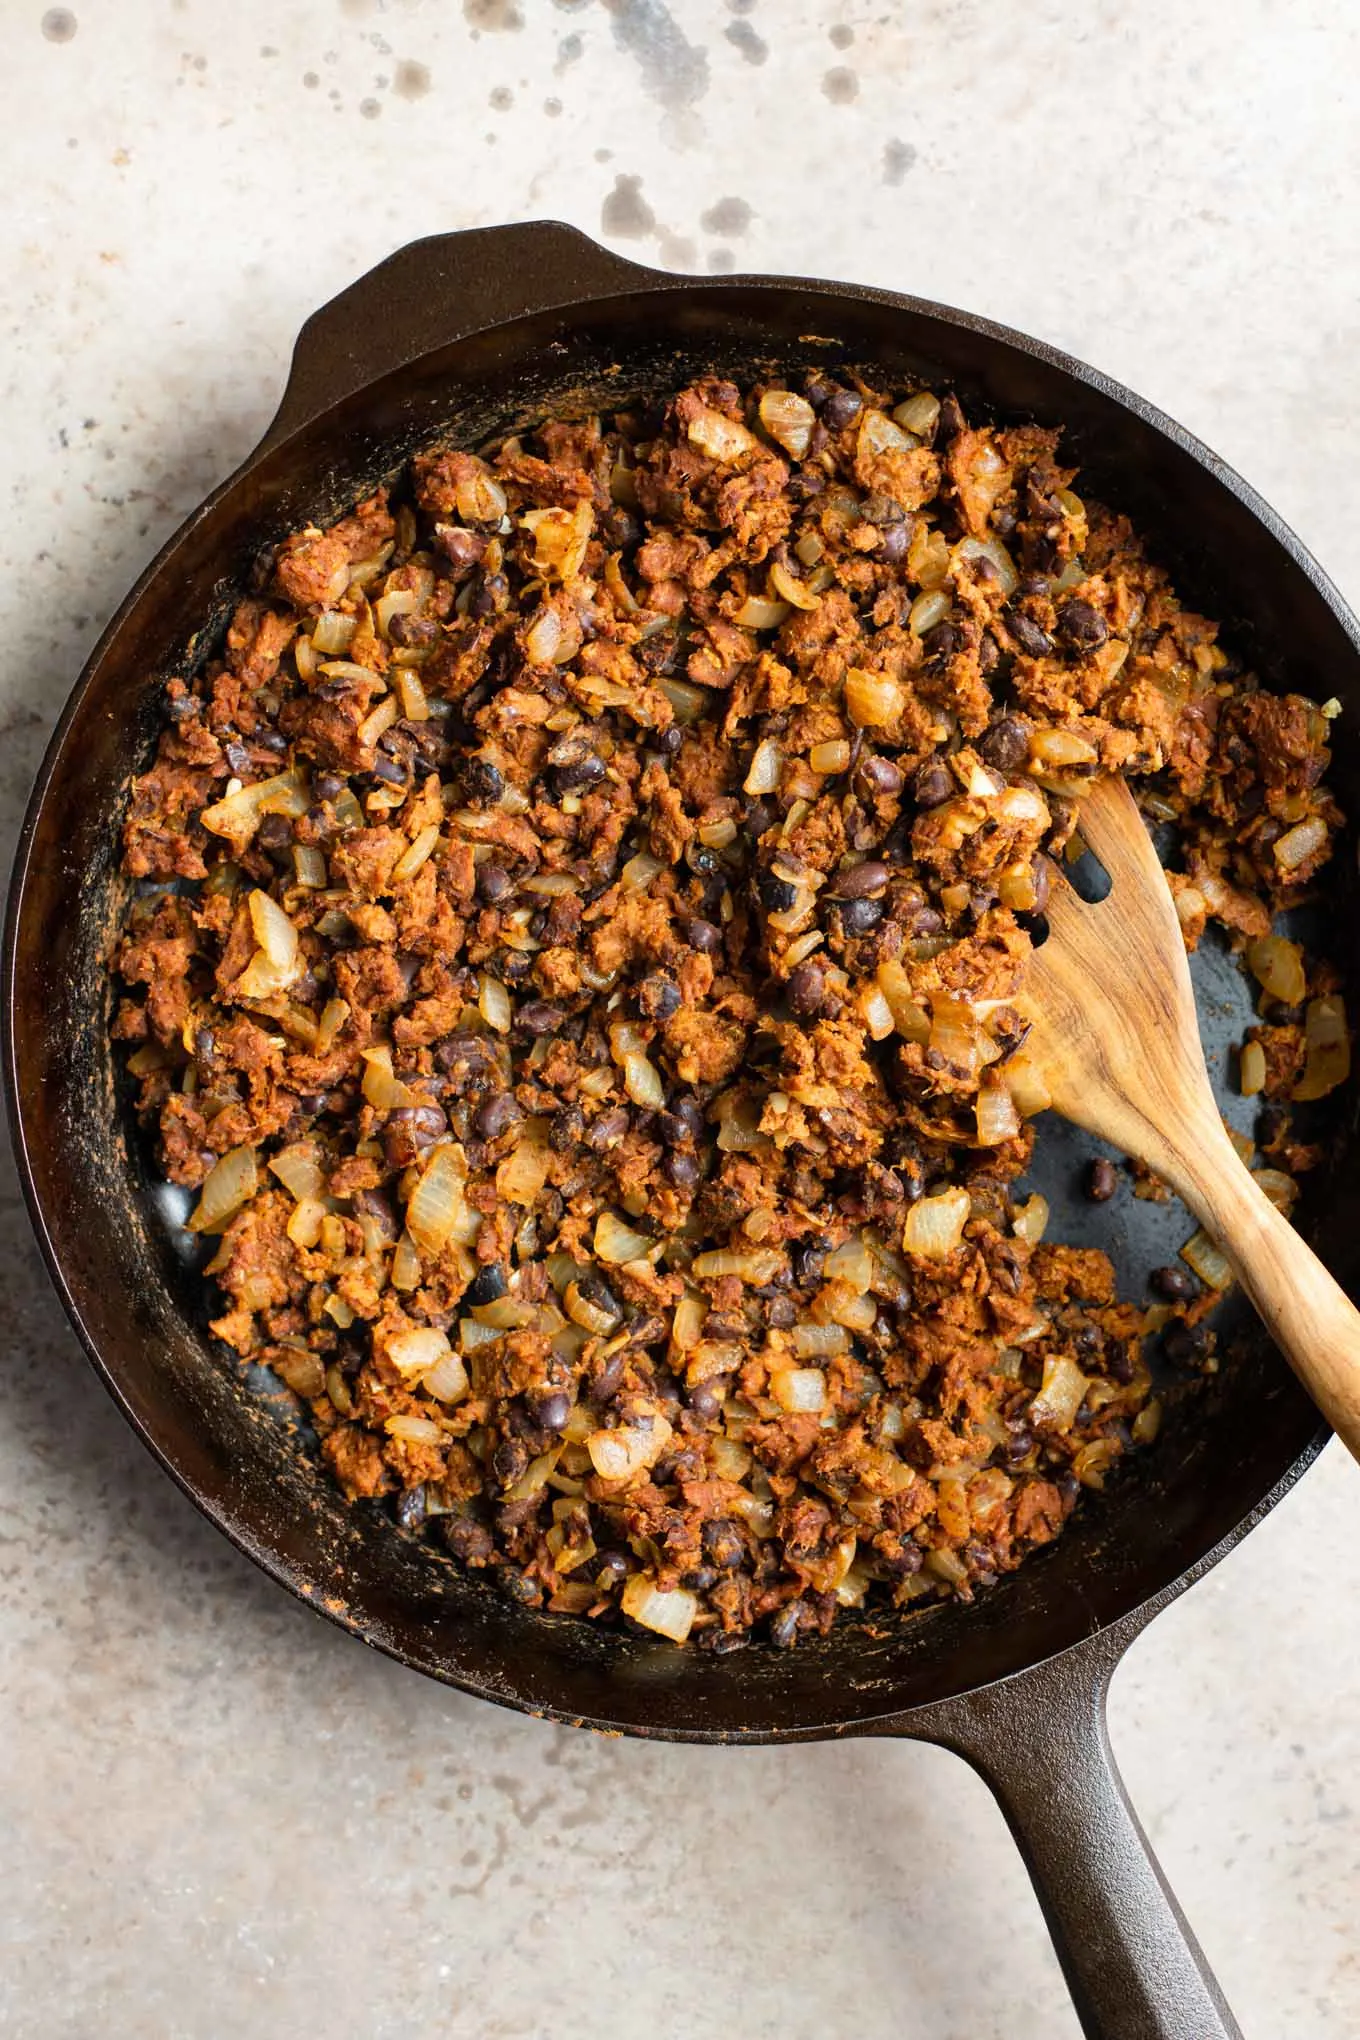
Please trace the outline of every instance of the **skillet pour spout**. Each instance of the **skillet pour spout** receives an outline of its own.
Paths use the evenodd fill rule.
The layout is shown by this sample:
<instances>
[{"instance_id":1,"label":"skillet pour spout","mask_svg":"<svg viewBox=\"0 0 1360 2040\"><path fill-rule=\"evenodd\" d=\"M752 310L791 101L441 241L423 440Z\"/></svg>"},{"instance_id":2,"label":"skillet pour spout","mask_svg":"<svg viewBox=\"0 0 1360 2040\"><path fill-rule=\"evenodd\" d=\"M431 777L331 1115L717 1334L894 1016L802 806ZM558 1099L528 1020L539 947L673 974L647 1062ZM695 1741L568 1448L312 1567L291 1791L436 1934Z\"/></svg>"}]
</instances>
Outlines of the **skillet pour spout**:
<instances>
[{"instance_id":1,"label":"skillet pour spout","mask_svg":"<svg viewBox=\"0 0 1360 2040\"><path fill-rule=\"evenodd\" d=\"M1218 2040L1237 2032L1119 1785L1104 1728L1104 1695L1118 1657L1149 1618L1235 1544L1299 1477L1326 1439L1314 1410L1257 1326L1243 1319L1232 1365L1174 1405L1156 1449L1079 1512L1059 1543L980 1596L895 1622L848 1624L790 1654L759 1646L722 1659L517 1608L341 1497L209 1345L198 1287L159 1214L153 1171L128 1131L109 1051L104 960L119 906L115 817L152 744L164 676L192 654L206 617L225 619L260 552L303 523L332 519L438 433L468 442L554 410L614 408L713 370L739 378L858 363L955 391L966 409L1060 425L1093 490L1139 522L1198 605L1226 617L1265 679L1360 711L1360 636L1354 619L1297 540L1243 482L1173 423L1096 372L1029 338L920 299L814 280L740 276L698 282L637 268L563 226L540 223L435 238L404 248L317 313L303 329L279 413L246 463L196 510L138 582L101 638L58 725L30 804L10 892L4 959L4 1067L19 1168L35 1229L60 1296L94 1366L135 1429L205 1515L281 1584L366 1641L430 1676L501 1704L583 1726L702 1742L794 1741L849 1734L920 1737L953 1748L988 1778L1025 1853L1086 2031L1107 2040ZM1313 1243L1348 1288L1360 1274L1359 1165L1354 1150L1319 1198ZM1072 1190L1089 1150L1076 1130L1054 1126L1036 1172L1063 1239L1110 1246ZM1175 1212L1140 1203L1112 1248L1126 1285L1174 1252ZM1225 958L1203 953L1195 968L1218 973L1205 1027L1225 1041L1241 1029L1248 1002ZM1332 779L1345 806L1360 807L1360 761L1338 754Z\"/></svg>"}]
</instances>

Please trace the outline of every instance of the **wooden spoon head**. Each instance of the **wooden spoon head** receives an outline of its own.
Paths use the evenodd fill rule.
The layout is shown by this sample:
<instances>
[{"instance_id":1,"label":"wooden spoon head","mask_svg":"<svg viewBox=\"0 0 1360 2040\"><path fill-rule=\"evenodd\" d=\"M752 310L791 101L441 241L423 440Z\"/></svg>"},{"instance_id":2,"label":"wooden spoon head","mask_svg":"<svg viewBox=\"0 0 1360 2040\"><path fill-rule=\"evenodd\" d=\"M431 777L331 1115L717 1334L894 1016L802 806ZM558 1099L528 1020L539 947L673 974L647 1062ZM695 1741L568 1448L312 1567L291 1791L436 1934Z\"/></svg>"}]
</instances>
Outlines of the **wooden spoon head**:
<instances>
[{"instance_id":1,"label":"wooden spoon head","mask_svg":"<svg viewBox=\"0 0 1360 2040\"><path fill-rule=\"evenodd\" d=\"M1025 1049L1062 1115L1159 1167L1166 1161L1164 1129L1199 1120L1207 1108L1216 1129L1218 1121L1204 1066L1187 958L1172 895L1139 809L1125 782L1118 777L1099 782L1081 804L1079 828L1112 881L1108 897L1096 904L1085 903L1064 877L1055 884L1045 911L1049 934L1031 960L1020 1004L1034 1026Z\"/></svg>"}]
</instances>

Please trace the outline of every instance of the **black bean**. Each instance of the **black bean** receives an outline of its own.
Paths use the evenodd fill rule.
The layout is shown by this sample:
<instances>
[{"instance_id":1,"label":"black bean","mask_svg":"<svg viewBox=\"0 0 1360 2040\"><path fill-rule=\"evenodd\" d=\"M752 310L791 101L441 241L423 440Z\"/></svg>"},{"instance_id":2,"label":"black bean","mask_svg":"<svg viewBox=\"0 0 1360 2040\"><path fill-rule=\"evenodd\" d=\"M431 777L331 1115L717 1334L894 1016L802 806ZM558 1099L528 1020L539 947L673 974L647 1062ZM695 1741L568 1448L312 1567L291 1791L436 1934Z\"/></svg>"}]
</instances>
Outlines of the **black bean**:
<instances>
[{"instance_id":1,"label":"black bean","mask_svg":"<svg viewBox=\"0 0 1360 2040\"><path fill-rule=\"evenodd\" d=\"M630 1343L646 1348L665 1342L669 1336L669 1328L665 1319L654 1313L634 1314L626 1326Z\"/></svg>"},{"instance_id":2,"label":"black bean","mask_svg":"<svg viewBox=\"0 0 1360 2040\"><path fill-rule=\"evenodd\" d=\"M626 1107L616 1107L602 1113L591 1123L586 1136L587 1144L593 1149L601 1151L615 1144L627 1134L630 1124L630 1117Z\"/></svg>"},{"instance_id":3,"label":"black bean","mask_svg":"<svg viewBox=\"0 0 1360 2040\"><path fill-rule=\"evenodd\" d=\"M1012 603L1005 611L1006 624L1019 649L1028 656L1037 659L1050 655L1054 649L1052 640L1040 624Z\"/></svg>"},{"instance_id":4,"label":"black bean","mask_svg":"<svg viewBox=\"0 0 1360 2040\"><path fill-rule=\"evenodd\" d=\"M903 774L899 766L891 760L871 753L862 757L856 769L856 779L870 796L892 796L900 793L903 783Z\"/></svg>"},{"instance_id":5,"label":"black bean","mask_svg":"<svg viewBox=\"0 0 1360 2040\"><path fill-rule=\"evenodd\" d=\"M606 1550L597 1553L589 1563L597 1584L605 1590L626 1578L630 1569L628 1560L621 1552Z\"/></svg>"},{"instance_id":6,"label":"black bean","mask_svg":"<svg viewBox=\"0 0 1360 2040\"><path fill-rule=\"evenodd\" d=\"M776 1295L769 1300L765 1307L765 1319L769 1328L782 1330L791 1328L796 1321L797 1314L795 1305L789 1297L784 1295Z\"/></svg>"},{"instance_id":7,"label":"black bean","mask_svg":"<svg viewBox=\"0 0 1360 2040\"><path fill-rule=\"evenodd\" d=\"M1066 640L1079 650L1095 649L1105 642L1109 634L1105 620L1091 604L1075 597L1064 604L1058 614L1058 625Z\"/></svg>"},{"instance_id":8,"label":"black bean","mask_svg":"<svg viewBox=\"0 0 1360 2040\"><path fill-rule=\"evenodd\" d=\"M291 846L293 835L292 823L286 816L269 813L262 818L256 830L255 841L257 846L267 851L284 850Z\"/></svg>"},{"instance_id":9,"label":"black bean","mask_svg":"<svg viewBox=\"0 0 1360 2040\"><path fill-rule=\"evenodd\" d=\"M938 806L950 797L954 790L954 780L947 766L937 760L932 760L920 766L913 783L913 793L916 803L920 808L929 810Z\"/></svg>"},{"instance_id":10,"label":"black bean","mask_svg":"<svg viewBox=\"0 0 1360 2040\"><path fill-rule=\"evenodd\" d=\"M923 648L931 658L944 659L952 655L959 642L959 634L955 626L947 621L942 621L925 634L922 639Z\"/></svg>"},{"instance_id":11,"label":"black bean","mask_svg":"<svg viewBox=\"0 0 1360 2040\"><path fill-rule=\"evenodd\" d=\"M589 1399L601 1407L613 1400L622 1383L626 1364L624 1355L621 1351L613 1354L595 1372L589 1379L588 1388Z\"/></svg>"},{"instance_id":12,"label":"black bean","mask_svg":"<svg viewBox=\"0 0 1360 2040\"><path fill-rule=\"evenodd\" d=\"M507 1598L522 1606L536 1608L541 1606L544 1598L543 1589L520 1569L510 1565L502 1565L497 1572L498 1585Z\"/></svg>"},{"instance_id":13,"label":"black bean","mask_svg":"<svg viewBox=\"0 0 1360 2040\"><path fill-rule=\"evenodd\" d=\"M820 1011L825 999L827 987L824 966L814 959L808 959L798 965L790 975L787 986L787 994L791 1011L802 1017L811 1017Z\"/></svg>"},{"instance_id":14,"label":"black bean","mask_svg":"<svg viewBox=\"0 0 1360 2040\"><path fill-rule=\"evenodd\" d=\"M463 778L465 794L470 801L489 804L499 800L504 791L504 778L500 769L492 760L479 756L473 756L466 761Z\"/></svg>"},{"instance_id":15,"label":"black bean","mask_svg":"<svg viewBox=\"0 0 1360 2040\"><path fill-rule=\"evenodd\" d=\"M791 882L772 872L762 872L758 878L757 889L762 904L770 913L785 912L793 906L798 898L798 888Z\"/></svg>"},{"instance_id":16,"label":"black bean","mask_svg":"<svg viewBox=\"0 0 1360 2040\"><path fill-rule=\"evenodd\" d=\"M702 1137L705 1123L702 1109L694 1098L683 1097L674 1101L670 1108L659 1116L658 1129L662 1138L668 1145L696 1144Z\"/></svg>"},{"instance_id":17,"label":"black bean","mask_svg":"<svg viewBox=\"0 0 1360 2040\"><path fill-rule=\"evenodd\" d=\"M681 749L684 740L682 730L675 725L660 733L656 740L656 747L664 756L673 757Z\"/></svg>"},{"instance_id":18,"label":"black bean","mask_svg":"<svg viewBox=\"0 0 1360 2040\"><path fill-rule=\"evenodd\" d=\"M827 400L821 410L821 420L831 432L839 431L851 423L860 413L863 407L863 400L856 392L838 388Z\"/></svg>"},{"instance_id":19,"label":"black bean","mask_svg":"<svg viewBox=\"0 0 1360 2040\"><path fill-rule=\"evenodd\" d=\"M466 1299L470 1305L483 1305L498 1300L506 1294L508 1285L506 1270L501 1264L485 1264L480 1269L466 1293Z\"/></svg>"},{"instance_id":20,"label":"black bean","mask_svg":"<svg viewBox=\"0 0 1360 2040\"><path fill-rule=\"evenodd\" d=\"M379 752L375 757L372 771L375 778L389 785L396 786L405 786L410 775L409 765Z\"/></svg>"},{"instance_id":21,"label":"black bean","mask_svg":"<svg viewBox=\"0 0 1360 2040\"><path fill-rule=\"evenodd\" d=\"M792 1648L796 1642L803 1611L802 1602L796 1600L786 1605L772 1621L770 1629L770 1640L776 1648L783 1650Z\"/></svg>"},{"instance_id":22,"label":"black bean","mask_svg":"<svg viewBox=\"0 0 1360 2040\"><path fill-rule=\"evenodd\" d=\"M606 767L604 760L594 753L587 753L554 768L554 786L559 793L575 791L598 783L605 777Z\"/></svg>"},{"instance_id":23,"label":"black bean","mask_svg":"<svg viewBox=\"0 0 1360 2040\"><path fill-rule=\"evenodd\" d=\"M911 540L911 525L905 522L891 524L883 531L878 548L878 557L890 565L900 564L908 556Z\"/></svg>"},{"instance_id":24,"label":"black bean","mask_svg":"<svg viewBox=\"0 0 1360 2040\"><path fill-rule=\"evenodd\" d=\"M477 1107L472 1120L474 1130L482 1139L489 1142L498 1138L522 1117L521 1109L510 1091L501 1091L486 1099Z\"/></svg>"},{"instance_id":25,"label":"black bean","mask_svg":"<svg viewBox=\"0 0 1360 2040\"><path fill-rule=\"evenodd\" d=\"M1154 1269L1149 1276L1149 1284L1156 1292L1169 1301L1183 1301L1195 1296L1196 1285L1188 1272L1176 1266L1170 1265Z\"/></svg>"},{"instance_id":26,"label":"black bean","mask_svg":"<svg viewBox=\"0 0 1360 2040\"><path fill-rule=\"evenodd\" d=\"M432 1105L398 1107L389 1113L382 1135L385 1155L391 1168L405 1168L447 1131L447 1118L442 1108Z\"/></svg>"},{"instance_id":27,"label":"black bean","mask_svg":"<svg viewBox=\"0 0 1360 2040\"><path fill-rule=\"evenodd\" d=\"M459 526L436 523L434 530L434 539L437 549L444 555L459 574L465 573L480 562L484 556L489 542L487 537Z\"/></svg>"},{"instance_id":28,"label":"black bean","mask_svg":"<svg viewBox=\"0 0 1360 2040\"><path fill-rule=\"evenodd\" d=\"M1019 594L1044 597L1050 593L1051 580L1043 574L1032 573L1024 575L1019 584Z\"/></svg>"},{"instance_id":29,"label":"black bean","mask_svg":"<svg viewBox=\"0 0 1360 2040\"><path fill-rule=\"evenodd\" d=\"M334 802L346 788L347 780L332 773L323 772L315 775L312 784L314 798L320 802Z\"/></svg>"},{"instance_id":30,"label":"black bean","mask_svg":"<svg viewBox=\"0 0 1360 2040\"><path fill-rule=\"evenodd\" d=\"M489 863L478 867L476 878L476 888L479 898L488 905L495 905L513 891L513 882L507 872L499 865Z\"/></svg>"},{"instance_id":31,"label":"black bean","mask_svg":"<svg viewBox=\"0 0 1360 2040\"><path fill-rule=\"evenodd\" d=\"M621 1308L616 1297L602 1276L593 1271L588 1271L577 1279L576 1288L580 1297L605 1313L617 1319L622 1315Z\"/></svg>"},{"instance_id":32,"label":"black bean","mask_svg":"<svg viewBox=\"0 0 1360 2040\"><path fill-rule=\"evenodd\" d=\"M560 1028L565 1017L564 1008L549 1001L529 1001L520 1007L515 1015L516 1025L535 1038L556 1033Z\"/></svg>"},{"instance_id":33,"label":"black bean","mask_svg":"<svg viewBox=\"0 0 1360 2040\"><path fill-rule=\"evenodd\" d=\"M505 1437L496 1445L491 1457L491 1470L495 1479L503 1487L508 1487L518 1480L527 1468L530 1456L528 1448L522 1439Z\"/></svg>"},{"instance_id":34,"label":"black bean","mask_svg":"<svg viewBox=\"0 0 1360 2040\"><path fill-rule=\"evenodd\" d=\"M920 1547L908 1537L901 1537L895 1545L885 1549L875 1546L875 1553L891 1576L901 1578L912 1577L921 1570L924 1560L924 1555Z\"/></svg>"},{"instance_id":35,"label":"black bean","mask_svg":"<svg viewBox=\"0 0 1360 2040\"><path fill-rule=\"evenodd\" d=\"M655 973L642 981L638 991L638 999L642 1012L648 1017L659 1022L667 1021L680 1009L681 995L679 988L672 979L660 973Z\"/></svg>"},{"instance_id":36,"label":"black bean","mask_svg":"<svg viewBox=\"0 0 1360 2040\"><path fill-rule=\"evenodd\" d=\"M701 1175L701 1167L696 1157L682 1151L675 1151L667 1156L663 1164L663 1173L666 1179L673 1187L683 1190L692 1190L697 1186Z\"/></svg>"},{"instance_id":37,"label":"black bean","mask_svg":"<svg viewBox=\"0 0 1360 2040\"><path fill-rule=\"evenodd\" d=\"M251 759L249 751L239 739L229 738L222 743L223 754L233 773L239 776L245 775L251 769Z\"/></svg>"},{"instance_id":38,"label":"black bean","mask_svg":"<svg viewBox=\"0 0 1360 2040\"><path fill-rule=\"evenodd\" d=\"M579 1105L572 1103L562 1107L552 1115L548 1130L548 1143L553 1152L565 1155L571 1153L584 1136L584 1115Z\"/></svg>"},{"instance_id":39,"label":"black bean","mask_svg":"<svg viewBox=\"0 0 1360 2040\"><path fill-rule=\"evenodd\" d=\"M984 735L979 748L984 759L998 770L1008 772L1020 769L1028 758L1031 733L1031 725L1023 718L1016 716L1004 716L992 723Z\"/></svg>"},{"instance_id":40,"label":"black bean","mask_svg":"<svg viewBox=\"0 0 1360 2040\"><path fill-rule=\"evenodd\" d=\"M830 897L846 900L859 899L878 894L885 890L891 875L889 868L885 864L874 861L866 861L839 872L827 891Z\"/></svg>"},{"instance_id":41,"label":"black bean","mask_svg":"<svg viewBox=\"0 0 1360 2040\"><path fill-rule=\"evenodd\" d=\"M716 1584L718 1575L711 1567L702 1566L688 1571L681 1576L681 1584L690 1591L703 1593Z\"/></svg>"},{"instance_id":42,"label":"black bean","mask_svg":"<svg viewBox=\"0 0 1360 2040\"><path fill-rule=\"evenodd\" d=\"M817 1242L799 1243L793 1250L793 1265L795 1278L800 1287L809 1287L820 1282L825 1261L830 1248Z\"/></svg>"},{"instance_id":43,"label":"black bean","mask_svg":"<svg viewBox=\"0 0 1360 2040\"><path fill-rule=\"evenodd\" d=\"M422 1484L404 1491L395 1499L394 1512L397 1524L403 1531L416 1532L423 1526L426 1516L426 1491Z\"/></svg>"},{"instance_id":44,"label":"black bean","mask_svg":"<svg viewBox=\"0 0 1360 2040\"><path fill-rule=\"evenodd\" d=\"M731 1570L741 1565L745 1556L746 1545L739 1525L732 1518L715 1518L704 1523L701 1534L703 1552L709 1563L720 1570Z\"/></svg>"},{"instance_id":45,"label":"black bean","mask_svg":"<svg viewBox=\"0 0 1360 2040\"><path fill-rule=\"evenodd\" d=\"M356 1214L367 1217L378 1226L384 1238L391 1241L396 1239L400 1230L392 1204L383 1193L375 1189L363 1189L354 1193L352 1203Z\"/></svg>"},{"instance_id":46,"label":"black bean","mask_svg":"<svg viewBox=\"0 0 1360 2040\"><path fill-rule=\"evenodd\" d=\"M1196 1364L1202 1357L1207 1347L1208 1335L1204 1326L1190 1326L1180 1321L1175 1321L1167 1327L1163 1335L1163 1349L1168 1359L1179 1365L1188 1366Z\"/></svg>"},{"instance_id":47,"label":"black bean","mask_svg":"<svg viewBox=\"0 0 1360 2040\"><path fill-rule=\"evenodd\" d=\"M1117 1170L1107 1158L1098 1158L1089 1165L1086 1182L1086 1194L1092 1202L1107 1202L1116 1192L1118 1185Z\"/></svg>"},{"instance_id":48,"label":"black bean","mask_svg":"<svg viewBox=\"0 0 1360 2040\"><path fill-rule=\"evenodd\" d=\"M565 1427L570 1417L572 1405L570 1396L565 1390L551 1389L529 1397L529 1407L534 1420L541 1430L553 1434L560 1433Z\"/></svg>"},{"instance_id":49,"label":"black bean","mask_svg":"<svg viewBox=\"0 0 1360 2040\"><path fill-rule=\"evenodd\" d=\"M723 938L720 929L710 922L702 919L690 920L686 933L686 940L691 947L699 952L712 954L722 948Z\"/></svg>"},{"instance_id":50,"label":"black bean","mask_svg":"<svg viewBox=\"0 0 1360 2040\"><path fill-rule=\"evenodd\" d=\"M388 633L392 643L404 648L423 647L433 644L439 634L439 624L436 618L399 614L390 619Z\"/></svg>"},{"instance_id":51,"label":"black bean","mask_svg":"<svg viewBox=\"0 0 1360 2040\"><path fill-rule=\"evenodd\" d=\"M1000 646L991 632L987 631L983 636L978 649L978 658L979 670L984 676L988 676L994 672L1002 656Z\"/></svg>"},{"instance_id":52,"label":"black bean","mask_svg":"<svg viewBox=\"0 0 1360 2040\"><path fill-rule=\"evenodd\" d=\"M882 901L869 898L857 898L845 902L840 909L841 925L846 935L857 936L869 932L881 920L884 910Z\"/></svg>"},{"instance_id":53,"label":"black bean","mask_svg":"<svg viewBox=\"0 0 1360 2040\"><path fill-rule=\"evenodd\" d=\"M496 614L508 605L509 585L507 578L503 574L487 575L473 598L470 606L475 614L481 616Z\"/></svg>"},{"instance_id":54,"label":"black bean","mask_svg":"<svg viewBox=\"0 0 1360 2040\"><path fill-rule=\"evenodd\" d=\"M722 1408L722 1401L710 1383L701 1382L688 1391L688 1407L705 1422L709 1422L718 1416Z\"/></svg>"},{"instance_id":55,"label":"black bean","mask_svg":"<svg viewBox=\"0 0 1360 2040\"><path fill-rule=\"evenodd\" d=\"M488 1528L470 1515L450 1515L439 1519L439 1529L443 1542L450 1553L464 1563L485 1561L494 1550L494 1541Z\"/></svg>"}]
</instances>

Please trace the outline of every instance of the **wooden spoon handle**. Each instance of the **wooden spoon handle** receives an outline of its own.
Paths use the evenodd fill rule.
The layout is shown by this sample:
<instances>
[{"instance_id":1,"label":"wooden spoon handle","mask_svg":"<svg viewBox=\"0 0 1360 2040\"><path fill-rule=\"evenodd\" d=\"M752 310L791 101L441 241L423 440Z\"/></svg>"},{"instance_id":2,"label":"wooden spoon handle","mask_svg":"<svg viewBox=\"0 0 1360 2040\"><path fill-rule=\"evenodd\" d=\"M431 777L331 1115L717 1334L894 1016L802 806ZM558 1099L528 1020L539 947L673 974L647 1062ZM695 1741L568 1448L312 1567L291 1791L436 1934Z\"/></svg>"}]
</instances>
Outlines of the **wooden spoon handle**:
<instances>
[{"instance_id":1,"label":"wooden spoon handle","mask_svg":"<svg viewBox=\"0 0 1360 2040\"><path fill-rule=\"evenodd\" d=\"M1305 1388L1355 1458L1360 1459L1360 1312L1299 1234L1269 1201L1233 1148L1215 1117L1213 1125L1203 1125L1196 1143L1179 1143L1174 1166L1167 1170L1175 1188L1222 1249L1255 1308Z\"/></svg>"}]
</instances>

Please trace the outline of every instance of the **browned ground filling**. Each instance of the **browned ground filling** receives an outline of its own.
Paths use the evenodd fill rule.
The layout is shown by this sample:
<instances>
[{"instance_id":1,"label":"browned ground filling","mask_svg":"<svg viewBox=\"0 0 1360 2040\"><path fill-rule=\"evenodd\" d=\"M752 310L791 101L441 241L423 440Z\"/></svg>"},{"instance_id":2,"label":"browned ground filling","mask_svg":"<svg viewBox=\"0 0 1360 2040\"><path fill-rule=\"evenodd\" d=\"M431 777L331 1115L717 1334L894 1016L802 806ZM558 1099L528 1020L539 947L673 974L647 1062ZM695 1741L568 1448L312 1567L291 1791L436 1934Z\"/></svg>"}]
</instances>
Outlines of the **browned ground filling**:
<instances>
[{"instance_id":1,"label":"browned ground filling","mask_svg":"<svg viewBox=\"0 0 1360 2040\"><path fill-rule=\"evenodd\" d=\"M1148 812L1181 826L1173 886L1190 946L1213 915L1244 945L1268 1002L1243 1058L1243 1086L1276 1101L1323 1095L1345 1074L1346 1030L1333 978L1270 928L1326 861L1340 816L1325 786L1327 715L1306 699L1261 692L1148 562L1126 521L1081 501L1050 430L969 428L956 401L810 376L798 392L706 379L650 412L547 424L476 454L436 448L329 530L299 531L267 563L203 676L171 681L156 762L132 789L124 869L140 886L112 963L128 991L116 1019L171 1181L203 1190L192 1224L221 1239L209 1269L226 1301L214 1329L237 1354L268 1363L309 1406L327 1462L350 1497L390 1496L404 1530L432 1529L467 1566L492 1569L517 1600L731 1648L763 1621L779 1645L831 1624L838 1606L970 1594L1055 1536L1080 1495L1159 1423L1141 1341L1161 1321L1192 1355L1224 1271L1204 1241L1152 1312L1117 1299L1107 1257L1043 1242L1043 1200L1013 1196L1043 1099L1016 1006L1030 935L1094 774L1132 773ZM1308 1160L1276 1102L1266 1148L1275 1195Z\"/></svg>"}]
</instances>

